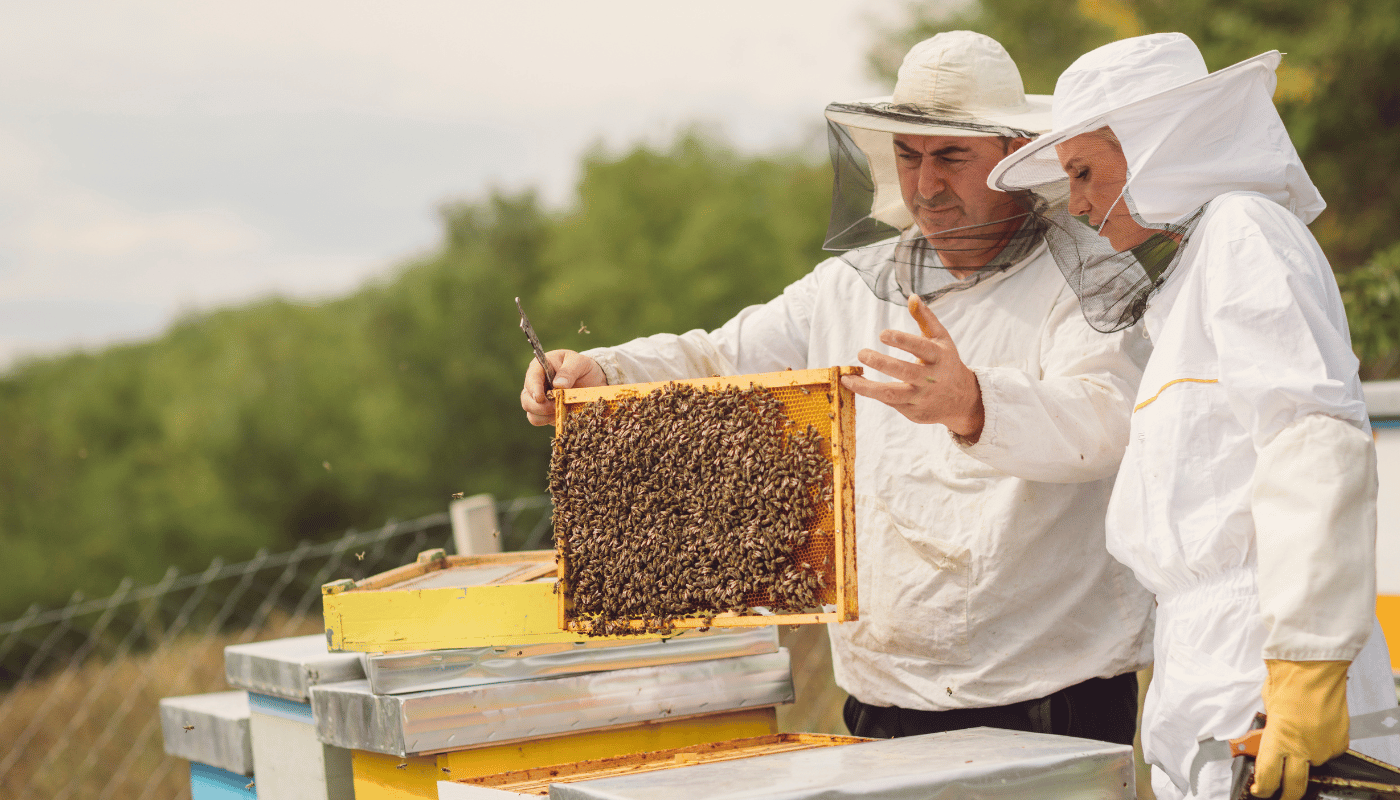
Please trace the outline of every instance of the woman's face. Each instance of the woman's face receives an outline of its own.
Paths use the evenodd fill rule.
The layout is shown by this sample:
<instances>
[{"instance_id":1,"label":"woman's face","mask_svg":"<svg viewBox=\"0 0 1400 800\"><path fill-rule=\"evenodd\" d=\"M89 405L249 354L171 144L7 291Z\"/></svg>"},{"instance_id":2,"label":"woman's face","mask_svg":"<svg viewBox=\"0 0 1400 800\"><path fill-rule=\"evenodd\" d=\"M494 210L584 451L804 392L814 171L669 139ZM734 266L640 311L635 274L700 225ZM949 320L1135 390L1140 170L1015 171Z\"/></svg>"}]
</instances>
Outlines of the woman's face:
<instances>
[{"instance_id":1,"label":"woman's face","mask_svg":"<svg viewBox=\"0 0 1400 800\"><path fill-rule=\"evenodd\" d=\"M1088 222L1115 250L1123 252L1143 243L1158 231L1140 226L1133 218L1121 197L1127 176L1126 160L1119 145L1103 135L1107 128L1078 135L1055 146L1062 168L1069 177L1071 191L1068 209L1072 215L1087 217Z\"/></svg>"}]
</instances>

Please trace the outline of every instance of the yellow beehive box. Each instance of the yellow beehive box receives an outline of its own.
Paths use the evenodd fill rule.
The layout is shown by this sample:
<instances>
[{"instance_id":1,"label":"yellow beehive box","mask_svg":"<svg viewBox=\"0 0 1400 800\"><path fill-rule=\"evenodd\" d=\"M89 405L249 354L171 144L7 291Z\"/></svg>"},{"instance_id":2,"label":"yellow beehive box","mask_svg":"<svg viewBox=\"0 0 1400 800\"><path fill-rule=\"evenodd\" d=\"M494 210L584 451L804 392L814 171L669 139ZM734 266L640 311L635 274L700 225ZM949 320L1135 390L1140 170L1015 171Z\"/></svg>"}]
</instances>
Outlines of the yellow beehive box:
<instances>
[{"instance_id":1,"label":"yellow beehive box","mask_svg":"<svg viewBox=\"0 0 1400 800\"><path fill-rule=\"evenodd\" d=\"M705 613L670 618L664 627L673 629L823 623L858 619L854 509L855 407L853 394L839 382L842 375L861 374L858 367L828 368L666 382L556 390L556 469L569 475L585 474L586 455L565 456L558 450L560 438L572 434L581 425L574 418L582 412L597 413L597 400L606 404L606 414L615 414L621 402L675 391L677 387L694 387L693 397L729 389L758 389L781 403L784 434L814 432L819 438L819 449L826 462L829 496L820 501L806 526L804 543L793 552L793 562L820 576L820 588L815 591L817 604L796 614L791 610L768 614L735 612ZM567 552L559 558L558 628L591 633L595 621L576 611L573 590L575 584ZM593 503L608 506L612 495L573 477ZM630 630L657 630L656 624L643 619L624 618L614 622ZM751 608L771 606L771 594L747 592L743 602ZM555 533L571 530L568 511L555 504ZM762 485L740 484L740 491L761 492ZM655 436L657 449L668 445L663 431ZM615 590L628 591L626 581L620 581ZM766 457L764 453L753 452L752 459ZM676 531L666 530L661 535L673 535Z\"/></svg>"},{"instance_id":2,"label":"yellow beehive box","mask_svg":"<svg viewBox=\"0 0 1400 800\"><path fill-rule=\"evenodd\" d=\"M502 646L578 641L579 633L560 630L554 589L557 570L553 551L533 551L474 556L449 556L441 549L422 552L416 562L358 581L346 579L323 585L323 614L330 649L365 652L380 652Z\"/></svg>"},{"instance_id":3,"label":"yellow beehive box","mask_svg":"<svg viewBox=\"0 0 1400 800\"><path fill-rule=\"evenodd\" d=\"M495 745L425 756L402 757L358 750L352 751L355 800L403 800L438 797L437 784L439 780L478 778L505 772L515 772L568 761L604 758L733 739L771 735L777 731L775 710L771 707L652 722L502 745Z\"/></svg>"}]
</instances>

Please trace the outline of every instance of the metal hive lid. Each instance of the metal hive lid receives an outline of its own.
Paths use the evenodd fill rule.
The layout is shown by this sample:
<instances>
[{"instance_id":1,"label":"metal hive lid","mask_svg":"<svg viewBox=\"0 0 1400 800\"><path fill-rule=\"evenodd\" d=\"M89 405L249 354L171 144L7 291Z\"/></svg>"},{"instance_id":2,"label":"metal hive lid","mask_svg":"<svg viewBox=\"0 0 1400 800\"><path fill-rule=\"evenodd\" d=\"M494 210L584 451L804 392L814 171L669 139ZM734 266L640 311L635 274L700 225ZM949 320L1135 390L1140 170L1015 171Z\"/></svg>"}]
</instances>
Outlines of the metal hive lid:
<instances>
[{"instance_id":1,"label":"metal hive lid","mask_svg":"<svg viewBox=\"0 0 1400 800\"><path fill-rule=\"evenodd\" d=\"M233 645L225 647L225 677L230 686L304 703L310 701L310 687L314 685L365 678L362 657L360 653L332 653L327 648L325 635L314 634L303 636Z\"/></svg>"},{"instance_id":2,"label":"metal hive lid","mask_svg":"<svg viewBox=\"0 0 1400 800\"><path fill-rule=\"evenodd\" d=\"M666 800L702 797L713 800L780 796L788 800L827 798L922 798L928 800L953 800L966 797L1087 798L1131 800L1135 795L1132 747L1068 737L984 728L781 753L573 783L555 783L549 788L551 800Z\"/></svg>"},{"instance_id":3,"label":"metal hive lid","mask_svg":"<svg viewBox=\"0 0 1400 800\"><path fill-rule=\"evenodd\" d=\"M374 694L399 694L628 668L643 667L777 652L779 645L776 625L759 628L712 629L708 632L687 631L671 639L637 642L597 639L575 642L396 653L369 654L365 659L365 673Z\"/></svg>"},{"instance_id":4,"label":"metal hive lid","mask_svg":"<svg viewBox=\"0 0 1400 800\"><path fill-rule=\"evenodd\" d=\"M165 753L247 776L254 774L249 719L250 712L247 693L242 690L217 693L164 698L159 703Z\"/></svg>"},{"instance_id":5,"label":"metal hive lid","mask_svg":"<svg viewBox=\"0 0 1400 800\"><path fill-rule=\"evenodd\" d=\"M367 680L321 685L312 689L312 707L319 740L340 747L402 756L468 748L666 719L790 703L794 696L789 655L784 648L775 653L521 681L398 695L374 695Z\"/></svg>"},{"instance_id":6,"label":"metal hive lid","mask_svg":"<svg viewBox=\"0 0 1400 800\"><path fill-rule=\"evenodd\" d=\"M1400 419L1400 379L1399 380L1381 381L1363 382L1362 387L1367 410L1372 420L1381 419Z\"/></svg>"}]
</instances>

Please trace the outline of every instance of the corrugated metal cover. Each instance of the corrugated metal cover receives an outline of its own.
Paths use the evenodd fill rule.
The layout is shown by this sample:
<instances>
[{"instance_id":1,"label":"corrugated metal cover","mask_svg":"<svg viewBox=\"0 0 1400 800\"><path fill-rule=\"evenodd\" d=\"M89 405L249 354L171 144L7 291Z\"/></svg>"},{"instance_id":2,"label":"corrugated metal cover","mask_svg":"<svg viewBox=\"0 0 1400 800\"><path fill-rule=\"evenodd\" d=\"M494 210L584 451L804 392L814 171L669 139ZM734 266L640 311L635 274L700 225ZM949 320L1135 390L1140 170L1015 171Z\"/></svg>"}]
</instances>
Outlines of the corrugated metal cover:
<instances>
[{"instance_id":1,"label":"corrugated metal cover","mask_svg":"<svg viewBox=\"0 0 1400 800\"><path fill-rule=\"evenodd\" d=\"M1373 419L1393 419L1400 418L1400 380L1366 382L1362 384L1364 397L1369 415Z\"/></svg>"},{"instance_id":2,"label":"corrugated metal cover","mask_svg":"<svg viewBox=\"0 0 1400 800\"><path fill-rule=\"evenodd\" d=\"M398 694L584 673L772 653L779 649L776 625L760 628L713 629L705 633L689 631L670 639L635 643L603 639L575 642L366 655L366 675L374 694Z\"/></svg>"},{"instance_id":3,"label":"corrugated metal cover","mask_svg":"<svg viewBox=\"0 0 1400 800\"><path fill-rule=\"evenodd\" d=\"M860 798L939 800L1019 800L1031 798L1079 798L1099 800L1131 800L1135 795L1132 747L1067 737L983 728L791 752L550 786L550 800L729 800L781 797L785 800Z\"/></svg>"},{"instance_id":4,"label":"corrugated metal cover","mask_svg":"<svg viewBox=\"0 0 1400 800\"><path fill-rule=\"evenodd\" d=\"M649 667L396 695L374 695L367 680L312 687L312 704L319 740L340 747L397 755L429 753L665 719L789 703L794 697L789 654L785 648L776 653Z\"/></svg>"}]
</instances>

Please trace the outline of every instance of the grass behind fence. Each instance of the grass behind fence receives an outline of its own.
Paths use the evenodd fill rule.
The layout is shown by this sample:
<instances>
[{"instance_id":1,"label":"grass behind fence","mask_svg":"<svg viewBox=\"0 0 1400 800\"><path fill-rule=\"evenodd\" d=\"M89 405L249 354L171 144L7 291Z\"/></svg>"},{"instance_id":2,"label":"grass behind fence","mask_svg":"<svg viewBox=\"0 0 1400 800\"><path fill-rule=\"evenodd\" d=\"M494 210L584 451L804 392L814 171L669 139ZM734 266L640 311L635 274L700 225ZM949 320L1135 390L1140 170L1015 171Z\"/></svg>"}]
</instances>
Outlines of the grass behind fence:
<instances>
[{"instance_id":1,"label":"grass behind fence","mask_svg":"<svg viewBox=\"0 0 1400 800\"><path fill-rule=\"evenodd\" d=\"M164 755L158 705L161 698L229 690L224 678L223 650L226 646L248 641L321 632L320 616L296 618L274 612L264 630L210 635L183 634L151 651L111 660L98 660L19 685L2 696L8 712L0 716L0 742L28 744L0 781L0 798L119 798L123 800L190 798L188 762Z\"/></svg>"},{"instance_id":2,"label":"grass behind fence","mask_svg":"<svg viewBox=\"0 0 1400 800\"><path fill-rule=\"evenodd\" d=\"M12 684L0 697L0 798L106 799L189 798L188 762L164 755L158 702L165 697L225 691L223 649L230 644L322 632L320 584L343 577L360 578L412 561L418 550L452 545L444 514L405 523L390 523L376 531L347 533L342 539L230 566L216 560L203 574L182 576L172 570L160 585L126 589L106 600L77 603L0 626L0 659L9 658ZM781 731L845 733L839 711L846 694L832 684L829 646L824 625L782 629L780 642L791 651L797 703L778 709ZM548 546L548 503L543 497L497 504L502 539L513 548Z\"/></svg>"}]
</instances>

